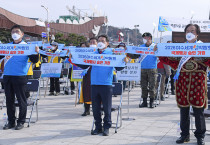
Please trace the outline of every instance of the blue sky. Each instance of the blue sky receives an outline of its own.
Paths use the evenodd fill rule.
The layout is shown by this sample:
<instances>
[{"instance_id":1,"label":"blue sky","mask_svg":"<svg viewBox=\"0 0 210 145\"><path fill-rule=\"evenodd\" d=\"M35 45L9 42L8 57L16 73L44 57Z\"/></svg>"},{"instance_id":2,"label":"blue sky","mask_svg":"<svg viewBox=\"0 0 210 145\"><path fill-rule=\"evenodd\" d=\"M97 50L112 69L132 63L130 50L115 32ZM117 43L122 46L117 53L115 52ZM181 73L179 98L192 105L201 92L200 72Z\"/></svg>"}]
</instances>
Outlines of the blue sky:
<instances>
[{"instance_id":1,"label":"blue sky","mask_svg":"<svg viewBox=\"0 0 210 145\"><path fill-rule=\"evenodd\" d=\"M210 0L18 0L20 1L14 0L0 0L0 7L10 11L17 14L28 17L32 17L46 19L46 11L40 6L43 5L49 8L49 20L56 20L61 15L68 15L69 13L66 8L67 4L70 8L74 5L80 9L90 9L90 6L95 7L96 4L98 9L102 11L102 14L108 15L109 23L107 24L119 27L125 27L134 28L134 25L139 25L140 32L153 32L153 22L158 23L159 16L175 17L186 18L191 18L191 11L195 11L194 19L208 19L209 16ZM93 13L89 10L82 10L91 13Z\"/></svg>"}]
</instances>

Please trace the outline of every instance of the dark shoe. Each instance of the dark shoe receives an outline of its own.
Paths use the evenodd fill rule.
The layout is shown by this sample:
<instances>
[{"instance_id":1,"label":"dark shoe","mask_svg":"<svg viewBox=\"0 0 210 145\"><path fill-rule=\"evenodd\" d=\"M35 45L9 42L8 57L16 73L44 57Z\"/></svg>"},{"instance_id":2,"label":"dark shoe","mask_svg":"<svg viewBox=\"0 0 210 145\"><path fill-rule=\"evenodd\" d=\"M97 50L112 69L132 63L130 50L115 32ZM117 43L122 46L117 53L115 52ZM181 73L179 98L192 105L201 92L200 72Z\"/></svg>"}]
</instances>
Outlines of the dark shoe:
<instances>
[{"instance_id":1,"label":"dark shoe","mask_svg":"<svg viewBox=\"0 0 210 145\"><path fill-rule=\"evenodd\" d=\"M139 108L147 107L147 98L143 98L143 103L141 104L139 104Z\"/></svg>"},{"instance_id":2,"label":"dark shoe","mask_svg":"<svg viewBox=\"0 0 210 145\"><path fill-rule=\"evenodd\" d=\"M74 91L71 91L71 95L74 95L75 94Z\"/></svg>"},{"instance_id":3,"label":"dark shoe","mask_svg":"<svg viewBox=\"0 0 210 145\"><path fill-rule=\"evenodd\" d=\"M205 145L205 143L204 138L197 138L197 145Z\"/></svg>"},{"instance_id":4,"label":"dark shoe","mask_svg":"<svg viewBox=\"0 0 210 145\"><path fill-rule=\"evenodd\" d=\"M50 92L49 95L49 96L53 96L54 94L54 92Z\"/></svg>"},{"instance_id":5,"label":"dark shoe","mask_svg":"<svg viewBox=\"0 0 210 145\"><path fill-rule=\"evenodd\" d=\"M150 108L154 108L154 98L150 98Z\"/></svg>"},{"instance_id":6,"label":"dark shoe","mask_svg":"<svg viewBox=\"0 0 210 145\"><path fill-rule=\"evenodd\" d=\"M176 141L177 144L181 144L185 142L189 142L190 140L190 136L189 135L187 136L182 136L178 139Z\"/></svg>"},{"instance_id":7,"label":"dark shoe","mask_svg":"<svg viewBox=\"0 0 210 145\"><path fill-rule=\"evenodd\" d=\"M90 115L90 104L88 104L84 103L84 113L81 115L84 116Z\"/></svg>"},{"instance_id":8,"label":"dark shoe","mask_svg":"<svg viewBox=\"0 0 210 145\"><path fill-rule=\"evenodd\" d=\"M57 92L56 91L55 96L57 96L61 93L59 92Z\"/></svg>"},{"instance_id":9,"label":"dark shoe","mask_svg":"<svg viewBox=\"0 0 210 145\"><path fill-rule=\"evenodd\" d=\"M103 134L103 136L109 136L109 129L104 129Z\"/></svg>"},{"instance_id":10,"label":"dark shoe","mask_svg":"<svg viewBox=\"0 0 210 145\"><path fill-rule=\"evenodd\" d=\"M165 101L165 97L162 96L161 99L161 101Z\"/></svg>"},{"instance_id":11,"label":"dark shoe","mask_svg":"<svg viewBox=\"0 0 210 145\"><path fill-rule=\"evenodd\" d=\"M15 126L15 130L20 130L24 128L24 123L18 123L16 127Z\"/></svg>"},{"instance_id":12,"label":"dark shoe","mask_svg":"<svg viewBox=\"0 0 210 145\"><path fill-rule=\"evenodd\" d=\"M80 116L85 116L90 115L90 112L86 112L86 111Z\"/></svg>"},{"instance_id":13,"label":"dark shoe","mask_svg":"<svg viewBox=\"0 0 210 145\"><path fill-rule=\"evenodd\" d=\"M8 123L4 125L6 126L3 127L3 130L7 130L15 127L15 123L13 124Z\"/></svg>"},{"instance_id":14,"label":"dark shoe","mask_svg":"<svg viewBox=\"0 0 210 145\"><path fill-rule=\"evenodd\" d=\"M96 128L95 130L91 131L91 135L97 135L101 133L102 133L102 129L98 129Z\"/></svg>"}]
</instances>

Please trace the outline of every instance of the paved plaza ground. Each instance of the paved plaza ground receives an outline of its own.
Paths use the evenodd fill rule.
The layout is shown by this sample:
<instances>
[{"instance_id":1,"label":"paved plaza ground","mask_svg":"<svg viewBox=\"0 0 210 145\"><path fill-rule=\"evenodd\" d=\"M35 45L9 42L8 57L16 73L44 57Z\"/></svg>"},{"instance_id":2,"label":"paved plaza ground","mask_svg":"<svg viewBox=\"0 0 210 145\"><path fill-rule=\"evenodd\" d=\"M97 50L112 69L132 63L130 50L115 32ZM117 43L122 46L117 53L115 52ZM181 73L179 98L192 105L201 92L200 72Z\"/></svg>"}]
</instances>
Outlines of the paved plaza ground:
<instances>
[{"instance_id":1,"label":"paved plaza ground","mask_svg":"<svg viewBox=\"0 0 210 145\"><path fill-rule=\"evenodd\" d=\"M147 108L139 108L140 88L136 87L130 92L130 118L135 118L135 120L123 120L121 129L120 127L117 134L112 127L110 130L110 134L107 138L101 135L92 136L90 132L93 120L92 111L90 116L84 117L80 116L83 112L83 105L78 103L75 108L75 95L69 95L49 96L43 97L44 91L41 91L41 97L39 101L39 121L28 128L26 124L24 129L18 131L14 130L2 130L3 123L2 119L3 115L6 111L6 107L0 110L0 145L103 145L119 145L123 144L136 145L174 145L177 138L177 128L179 120L179 110L176 104L175 97L172 95L163 102L157 107L153 109ZM127 91L124 91L123 97L122 114L123 118L127 118ZM196 139L191 131L191 140L187 145L196 145ZM116 97L113 97L113 104L119 104L120 96ZM116 122L117 111L111 114L113 122ZM210 145L210 135L206 135L206 145ZM210 129L210 120L207 120L207 129ZM0 100L1 101L3 97L2 93Z\"/></svg>"}]
</instances>

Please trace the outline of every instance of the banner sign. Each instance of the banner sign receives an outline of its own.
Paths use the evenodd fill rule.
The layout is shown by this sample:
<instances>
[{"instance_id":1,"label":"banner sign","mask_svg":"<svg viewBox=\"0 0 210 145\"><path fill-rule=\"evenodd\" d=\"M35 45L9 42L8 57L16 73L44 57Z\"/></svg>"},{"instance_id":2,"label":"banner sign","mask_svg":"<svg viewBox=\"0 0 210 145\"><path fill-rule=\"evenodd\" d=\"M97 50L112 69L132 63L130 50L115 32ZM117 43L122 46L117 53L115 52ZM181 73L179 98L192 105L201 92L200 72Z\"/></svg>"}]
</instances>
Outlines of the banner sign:
<instances>
[{"instance_id":1,"label":"banner sign","mask_svg":"<svg viewBox=\"0 0 210 145\"><path fill-rule=\"evenodd\" d=\"M82 47L68 46L70 47L65 47L65 49L69 49L70 53L93 53L99 49L95 47ZM106 50L114 52L114 48L106 48Z\"/></svg>"},{"instance_id":2,"label":"banner sign","mask_svg":"<svg viewBox=\"0 0 210 145\"><path fill-rule=\"evenodd\" d=\"M58 48L59 50L63 50L65 48L65 44L58 44Z\"/></svg>"},{"instance_id":3,"label":"banner sign","mask_svg":"<svg viewBox=\"0 0 210 145\"><path fill-rule=\"evenodd\" d=\"M166 31L180 32L184 32L184 27L185 29L186 25L191 24L196 24L200 26L201 32L210 32L210 20L198 20L186 19L180 18L164 17L160 16L159 19L159 21L158 30L163 32Z\"/></svg>"},{"instance_id":4,"label":"banner sign","mask_svg":"<svg viewBox=\"0 0 210 145\"><path fill-rule=\"evenodd\" d=\"M141 67L140 63L127 63L124 69L120 71L117 71L117 78L118 80L131 81L140 81Z\"/></svg>"},{"instance_id":5,"label":"banner sign","mask_svg":"<svg viewBox=\"0 0 210 145\"><path fill-rule=\"evenodd\" d=\"M67 55L67 51L66 50L57 52L58 53L54 52L56 53L47 52L42 50L39 50L39 54L45 55L46 56L50 56L61 57L65 57Z\"/></svg>"},{"instance_id":6,"label":"banner sign","mask_svg":"<svg viewBox=\"0 0 210 145\"><path fill-rule=\"evenodd\" d=\"M77 47L75 46L66 46L65 45L64 50L69 50L70 52L71 49Z\"/></svg>"},{"instance_id":7,"label":"banner sign","mask_svg":"<svg viewBox=\"0 0 210 145\"><path fill-rule=\"evenodd\" d=\"M71 81L74 81L81 82L83 78L84 77L80 74L82 74L84 70L79 67L78 67L74 65L73 64L71 76Z\"/></svg>"},{"instance_id":8,"label":"banner sign","mask_svg":"<svg viewBox=\"0 0 210 145\"><path fill-rule=\"evenodd\" d=\"M46 32L42 32L42 38L47 38L47 33Z\"/></svg>"},{"instance_id":9,"label":"banner sign","mask_svg":"<svg viewBox=\"0 0 210 145\"><path fill-rule=\"evenodd\" d=\"M99 66L116 67L124 67L125 65L124 58L127 56L123 55L115 55L99 54L86 54L76 53L72 53L72 63L77 64L88 65Z\"/></svg>"},{"instance_id":10,"label":"banner sign","mask_svg":"<svg viewBox=\"0 0 210 145\"><path fill-rule=\"evenodd\" d=\"M114 51L115 54L125 54L125 49L123 48L115 48Z\"/></svg>"},{"instance_id":11,"label":"banner sign","mask_svg":"<svg viewBox=\"0 0 210 145\"><path fill-rule=\"evenodd\" d=\"M35 45L41 47L43 45L42 41L31 41L33 42L28 42L28 44L37 44Z\"/></svg>"},{"instance_id":12,"label":"banner sign","mask_svg":"<svg viewBox=\"0 0 210 145\"><path fill-rule=\"evenodd\" d=\"M155 53L156 56L176 57L190 56L191 57L210 57L210 43L161 43L157 44L158 49Z\"/></svg>"},{"instance_id":13,"label":"banner sign","mask_svg":"<svg viewBox=\"0 0 210 145\"><path fill-rule=\"evenodd\" d=\"M32 44L0 44L0 55L8 55L12 56L17 55L27 55L38 54L35 51L35 49L36 45Z\"/></svg>"},{"instance_id":14,"label":"banner sign","mask_svg":"<svg viewBox=\"0 0 210 145\"><path fill-rule=\"evenodd\" d=\"M45 44L47 43L43 44L42 41L33 41L28 43L33 44L35 44L40 47L42 46L44 50L48 50L53 48L52 47L49 43ZM58 44L58 49L61 50L65 48L65 44Z\"/></svg>"},{"instance_id":15,"label":"banner sign","mask_svg":"<svg viewBox=\"0 0 210 145\"><path fill-rule=\"evenodd\" d=\"M62 63L42 63L41 68L42 73L41 76L42 78L47 77L53 77L60 78L62 66Z\"/></svg>"},{"instance_id":16,"label":"banner sign","mask_svg":"<svg viewBox=\"0 0 210 145\"><path fill-rule=\"evenodd\" d=\"M44 50L48 50L52 49L52 46L49 44L44 44L42 45L43 49Z\"/></svg>"},{"instance_id":17,"label":"banner sign","mask_svg":"<svg viewBox=\"0 0 210 145\"><path fill-rule=\"evenodd\" d=\"M69 47L70 52L73 53L94 53L97 49L98 48L90 47L83 47L85 48L79 47Z\"/></svg>"},{"instance_id":18,"label":"banner sign","mask_svg":"<svg viewBox=\"0 0 210 145\"><path fill-rule=\"evenodd\" d=\"M153 46L151 47L143 47L131 46L127 46L127 51L126 49L125 53L135 54L150 55L154 55Z\"/></svg>"}]
</instances>

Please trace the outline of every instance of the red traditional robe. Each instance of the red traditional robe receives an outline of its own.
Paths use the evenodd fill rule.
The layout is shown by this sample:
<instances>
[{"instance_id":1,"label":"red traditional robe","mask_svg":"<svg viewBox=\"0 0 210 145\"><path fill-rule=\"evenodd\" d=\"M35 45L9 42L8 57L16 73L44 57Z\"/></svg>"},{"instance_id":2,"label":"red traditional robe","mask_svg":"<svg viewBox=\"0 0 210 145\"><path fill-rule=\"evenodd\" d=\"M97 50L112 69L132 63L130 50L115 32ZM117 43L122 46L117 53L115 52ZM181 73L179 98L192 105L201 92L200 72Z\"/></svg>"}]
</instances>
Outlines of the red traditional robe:
<instances>
[{"instance_id":1,"label":"red traditional robe","mask_svg":"<svg viewBox=\"0 0 210 145\"><path fill-rule=\"evenodd\" d=\"M206 58L192 58L186 62L183 66L180 73L179 78L176 82L175 86L176 88L176 100L179 107L189 107L190 105L197 108L207 107L208 100L207 99L207 75L206 71L208 66L210 66L210 59ZM173 68L172 69L176 70L179 64L179 62L178 58L163 57L159 57L159 60L164 63L169 65Z\"/></svg>"}]
</instances>

